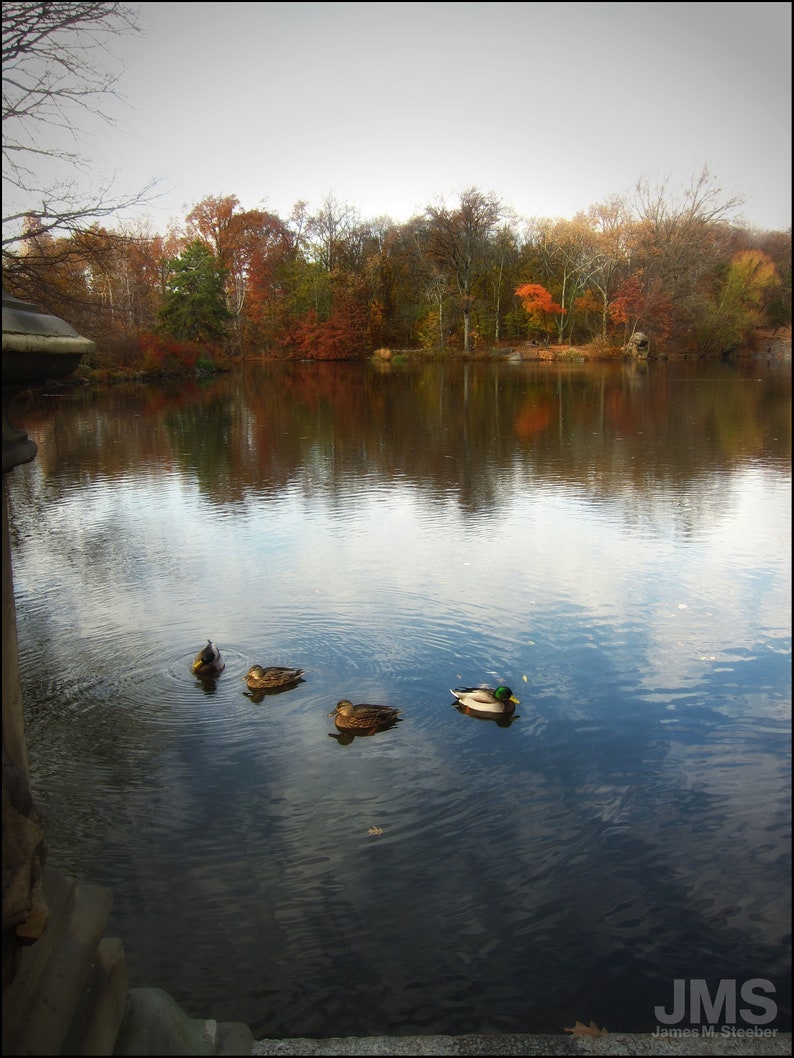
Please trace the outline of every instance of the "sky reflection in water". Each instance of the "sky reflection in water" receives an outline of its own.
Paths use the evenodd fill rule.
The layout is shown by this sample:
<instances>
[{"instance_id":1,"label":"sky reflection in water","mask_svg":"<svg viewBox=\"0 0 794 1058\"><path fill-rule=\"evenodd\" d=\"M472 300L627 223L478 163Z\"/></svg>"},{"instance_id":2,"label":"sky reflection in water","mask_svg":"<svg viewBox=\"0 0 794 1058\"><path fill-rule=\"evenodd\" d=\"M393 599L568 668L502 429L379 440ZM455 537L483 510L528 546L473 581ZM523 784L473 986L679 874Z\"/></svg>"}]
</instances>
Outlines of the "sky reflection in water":
<instances>
[{"instance_id":1,"label":"sky reflection in water","mask_svg":"<svg viewBox=\"0 0 794 1058\"><path fill-rule=\"evenodd\" d=\"M258 1036L550 1031L591 1018L615 1031L652 1031L655 1005L670 1003L674 978L766 978L776 984L780 1028L790 1027L790 379L764 370L652 364L650 370L484 365L376 372L347 365L291 365L279 372L266 366L151 400L150 389L38 404L25 422L41 454L9 477L19 632L33 782L55 865L115 889L111 932L123 938L133 984L164 987L194 1015L247 1021ZM340 697L394 705L406 718L393 730L342 745L327 714ZM451 686L506 681L522 701L509 728L461 714L452 706ZM239 676L256 662L305 667L305 682L288 693L252 703ZM208 636L222 647L227 670L209 685L189 674L190 661Z\"/></svg>"}]
</instances>

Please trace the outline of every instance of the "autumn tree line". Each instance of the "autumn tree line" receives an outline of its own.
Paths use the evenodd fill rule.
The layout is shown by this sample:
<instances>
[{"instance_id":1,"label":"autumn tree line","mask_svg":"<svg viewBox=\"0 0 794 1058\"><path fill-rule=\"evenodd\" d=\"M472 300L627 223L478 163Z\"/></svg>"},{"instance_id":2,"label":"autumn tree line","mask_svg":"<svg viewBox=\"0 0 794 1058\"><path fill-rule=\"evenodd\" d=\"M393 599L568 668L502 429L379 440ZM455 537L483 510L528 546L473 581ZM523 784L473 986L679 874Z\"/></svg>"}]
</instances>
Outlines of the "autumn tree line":
<instances>
[{"instance_id":1,"label":"autumn tree line","mask_svg":"<svg viewBox=\"0 0 794 1058\"><path fill-rule=\"evenodd\" d=\"M167 234L153 233L146 224L120 223L119 217L140 211L153 187L119 198L97 173L86 189L83 178L95 169L88 159L63 147L64 129L79 143L83 116L107 116L104 106L117 92L120 68L112 59L113 39L138 32L136 10L113 0L42 4L8 0L2 6L3 236L4 290L64 318L97 343L93 369L155 373L242 356L333 360L363 358L384 350L427 350L441 355L470 354L524 344L588 348L591 355L621 355L633 333L645 332L654 351L724 357L750 344L761 328L785 327L791 320L791 232L758 232L732 222L740 202L726 199L706 168L682 194L641 182L631 198L615 197L569 220L520 219L493 195L470 187L453 202L435 201L406 223L362 219L355 208L330 196L314 211L300 201L287 219L266 211L243 209L235 196L208 196Z\"/></svg>"},{"instance_id":2,"label":"autumn tree line","mask_svg":"<svg viewBox=\"0 0 794 1058\"><path fill-rule=\"evenodd\" d=\"M758 231L730 222L735 203L726 201L706 169L675 200L662 188L639 185L632 199L615 197L571 219L520 221L493 195L471 187L450 204L438 200L406 223L361 219L355 208L328 196L315 213L299 202L287 219L266 211L242 209L237 197L206 197L188 213L182 226L158 235L141 226L92 224L60 236L28 217L21 238L4 252L3 276L6 292L62 316L97 343L94 366L157 372L174 365L245 356L329 360L370 358L376 350L424 350L442 355L473 354L529 344L587 348L592 356L621 356L633 332L649 334L654 352L724 357L751 345L760 328L777 329L791 324L791 232Z\"/></svg>"}]
</instances>

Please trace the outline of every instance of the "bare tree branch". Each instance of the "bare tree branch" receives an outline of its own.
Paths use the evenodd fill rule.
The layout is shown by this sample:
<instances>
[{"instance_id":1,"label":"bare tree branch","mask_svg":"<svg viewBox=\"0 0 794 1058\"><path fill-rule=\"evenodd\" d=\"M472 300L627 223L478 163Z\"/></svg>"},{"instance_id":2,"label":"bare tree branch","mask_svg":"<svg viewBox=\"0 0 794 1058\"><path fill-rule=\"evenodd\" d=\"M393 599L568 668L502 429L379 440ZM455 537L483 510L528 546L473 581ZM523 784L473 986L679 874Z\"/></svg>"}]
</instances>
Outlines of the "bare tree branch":
<instances>
[{"instance_id":1,"label":"bare tree branch","mask_svg":"<svg viewBox=\"0 0 794 1058\"><path fill-rule=\"evenodd\" d=\"M3 200L10 208L3 216L3 252L24 237L31 222L37 234L58 230L66 232L148 199L154 187L154 180L143 189L129 194L115 193L110 178L99 178L99 186L87 192L84 187L98 183L95 168L80 149L82 116L88 114L114 124L106 105L110 98L118 98L116 87L124 68L109 49L113 37L138 31L134 10L119 2L5 2L2 9Z\"/></svg>"}]
</instances>

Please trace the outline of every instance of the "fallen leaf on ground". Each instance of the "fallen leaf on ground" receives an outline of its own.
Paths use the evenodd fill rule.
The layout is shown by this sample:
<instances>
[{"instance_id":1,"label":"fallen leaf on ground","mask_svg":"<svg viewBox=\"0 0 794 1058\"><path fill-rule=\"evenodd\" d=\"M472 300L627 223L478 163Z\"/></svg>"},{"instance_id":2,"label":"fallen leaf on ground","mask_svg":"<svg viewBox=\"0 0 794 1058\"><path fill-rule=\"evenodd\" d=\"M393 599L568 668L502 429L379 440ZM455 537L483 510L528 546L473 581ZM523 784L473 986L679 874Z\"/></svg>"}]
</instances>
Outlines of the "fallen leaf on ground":
<instances>
[{"instance_id":1,"label":"fallen leaf on ground","mask_svg":"<svg viewBox=\"0 0 794 1058\"><path fill-rule=\"evenodd\" d=\"M587 1026L576 1019L574 1027L564 1027L564 1031L575 1035L584 1036L606 1036L608 1033L606 1028L599 1028L592 1020Z\"/></svg>"}]
</instances>

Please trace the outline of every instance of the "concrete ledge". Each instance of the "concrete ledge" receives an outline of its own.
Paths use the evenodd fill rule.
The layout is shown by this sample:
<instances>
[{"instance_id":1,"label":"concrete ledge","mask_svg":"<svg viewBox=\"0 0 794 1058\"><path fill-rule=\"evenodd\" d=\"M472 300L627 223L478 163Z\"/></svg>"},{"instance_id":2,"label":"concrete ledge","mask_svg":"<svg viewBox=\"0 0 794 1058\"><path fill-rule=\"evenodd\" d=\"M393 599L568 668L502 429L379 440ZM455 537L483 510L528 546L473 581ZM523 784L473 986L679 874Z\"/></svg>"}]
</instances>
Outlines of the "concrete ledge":
<instances>
[{"instance_id":1,"label":"concrete ledge","mask_svg":"<svg viewBox=\"0 0 794 1058\"><path fill-rule=\"evenodd\" d=\"M194 1019L187 1015L170 995L157 988L137 988L129 990L127 998L126 1010L113 1053L117 1056L185 1056L216 1055L250 1055L253 1042L251 1030L241 1023L219 1023L211 1019Z\"/></svg>"},{"instance_id":2,"label":"concrete ledge","mask_svg":"<svg viewBox=\"0 0 794 1058\"><path fill-rule=\"evenodd\" d=\"M792 1055L792 1033L779 1033L773 1037L752 1036L744 1037L723 1036L718 1033L713 1037L657 1037L647 1034L615 1034L600 1037L541 1035L505 1035L423 1036L314 1039L310 1038L260 1039L254 1043L252 1055L370 1055L375 1056L402 1055L427 1056L572 1055Z\"/></svg>"}]
</instances>

